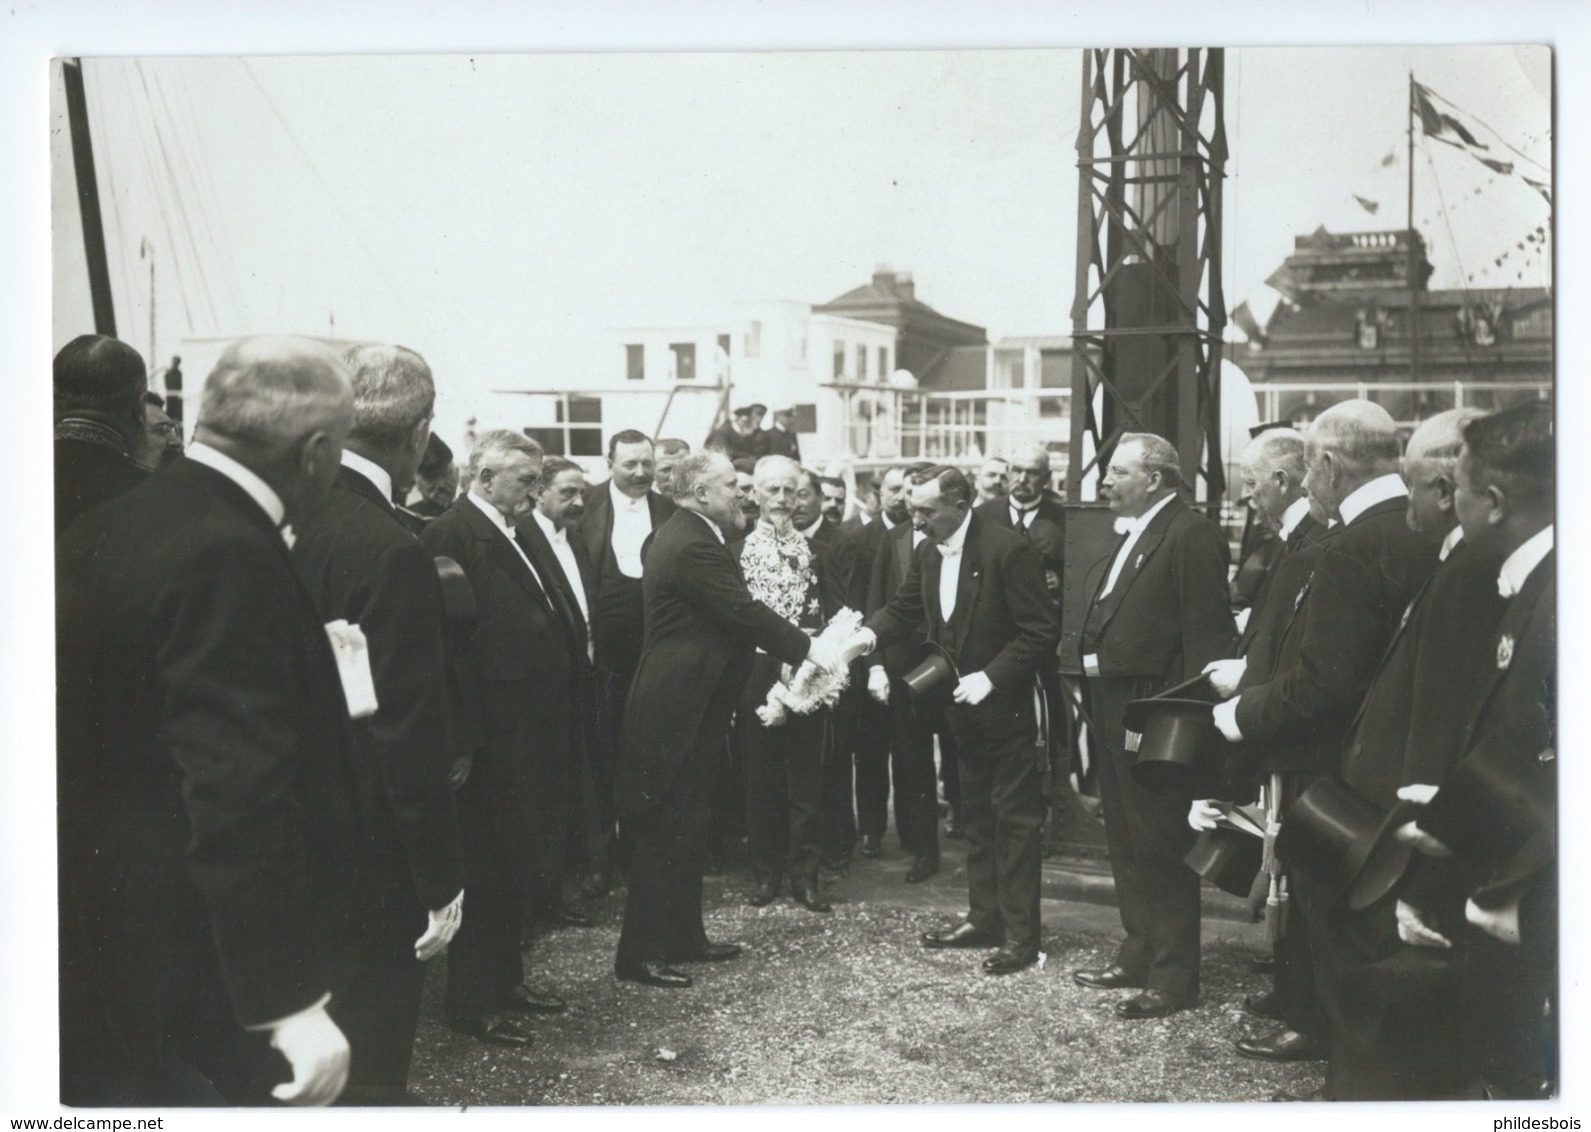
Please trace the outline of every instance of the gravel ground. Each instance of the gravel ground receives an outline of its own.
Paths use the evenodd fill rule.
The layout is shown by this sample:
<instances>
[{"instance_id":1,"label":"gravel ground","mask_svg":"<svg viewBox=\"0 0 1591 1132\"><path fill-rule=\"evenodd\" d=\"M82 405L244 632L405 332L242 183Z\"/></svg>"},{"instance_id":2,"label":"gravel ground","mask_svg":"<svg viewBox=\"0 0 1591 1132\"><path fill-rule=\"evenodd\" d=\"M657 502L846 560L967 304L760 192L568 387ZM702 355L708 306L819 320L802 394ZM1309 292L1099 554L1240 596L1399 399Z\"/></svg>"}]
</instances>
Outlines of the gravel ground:
<instances>
[{"instance_id":1,"label":"gravel ground","mask_svg":"<svg viewBox=\"0 0 1591 1132\"><path fill-rule=\"evenodd\" d=\"M431 970L411 1080L411 1090L435 1105L907 1104L995 1102L1264 1101L1277 1092L1304 1095L1320 1086L1323 1062L1272 1066L1236 1057L1231 1042L1272 1026L1240 1012L1242 995L1264 989L1268 980L1248 968L1258 949L1244 944L1205 942L1202 998L1197 1008L1162 1020L1125 1023L1112 1014L1121 992L1091 991L1072 983L1072 969L1107 965L1114 953L1113 908L1045 902L1045 967L998 979L981 975L977 965L985 952L925 951L915 937L964 909L964 881L954 865L921 889L901 885L899 861L856 862L849 877L834 882L835 914L815 916L785 899L759 910L742 902L749 883L740 873L706 878L708 936L745 944L746 953L733 962L692 966L696 987L676 992L618 983L611 974L623 892L586 905L598 918L593 929L562 929L539 938L526 954L530 983L567 999L568 1013L529 1021L536 1041L528 1051L494 1048L454 1034L441 1020L442 962Z\"/></svg>"}]
</instances>

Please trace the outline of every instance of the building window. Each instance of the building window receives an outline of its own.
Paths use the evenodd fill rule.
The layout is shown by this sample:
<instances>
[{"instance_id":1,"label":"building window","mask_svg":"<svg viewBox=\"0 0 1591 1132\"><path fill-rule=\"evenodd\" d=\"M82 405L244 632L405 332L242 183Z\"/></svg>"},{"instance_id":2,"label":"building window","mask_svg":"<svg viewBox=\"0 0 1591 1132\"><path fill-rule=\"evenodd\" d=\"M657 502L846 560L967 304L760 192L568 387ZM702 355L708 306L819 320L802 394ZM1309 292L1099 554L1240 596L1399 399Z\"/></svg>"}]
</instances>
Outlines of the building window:
<instances>
[{"instance_id":1,"label":"building window","mask_svg":"<svg viewBox=\"0 0 1591 1132\"><path fill-rule=\"evenodd\" d=\"M602 427L602 401L600 397L566 394L559 397L555 403L555 425L548 427L528 427L522 430L529 437L540 443L547 454L570 457L601 457L604 453Z\"/></svg>"},{"instance_id":2,"label":"building window","mask_svg":"<svg viewBox=\"0 0 1591 1132\"><path fill-rule=\"evenodd\" d=\"M752 320L749 325L744 336L744 344L743 353L745 357L752 358L759 357L762 331L762 324L760 320Z\"/></svg>"},{"instance_id":3,"label":"building window","mask_svg":"<svg viewBox=\"0 0 1591 1132\"><path fill-rule=\"evenodd\" d=\"M876 348L877 378L880 384L887 383L890 373L888 366L888 354L887 347L880 346Z\"/></svg>"},{"instance_id":4,"label":"building window","mask_svg":"<svg viewBox=\"0 0 1591 1132\"><path fill-rule=\"evenodd\" d=\"M833 346L833 378L838 381L845 376L847 353L846 344L837 340Z\"/></svg>"},{"instance_id":5,"label":"building window","mask_svg":"<svg viewBox=\"0 0 1591 1132\"><path fill-rule=\"evenodd\" d=\"M859 382L866 381L866 368L867 350L865 344L857 343L855 347L855 367L853 373L854 379Z\"/></svg>"},{"instance_id":6,"label":"building window","mask_svg":"<svg viewBox=\"0 0 1591 1132\"><path fill-rule=\"evenodd\" d=\"M693 380L696 375L696 352L694 343L671 343L669 347L673 362L673 375L676 380L686 381Z\"/></svg>"},{"instance_id":7,"label":"building window","mask_svg":"<svg viewBox=\"0 0 1591 1132\"><path fill-rule=\"evenodd\" d=\"M626 344L624 348L626 356L626 380L644 380L645 374L645 365L644 361L645 353L644 344Z\"/></svg>"}]
</instances>

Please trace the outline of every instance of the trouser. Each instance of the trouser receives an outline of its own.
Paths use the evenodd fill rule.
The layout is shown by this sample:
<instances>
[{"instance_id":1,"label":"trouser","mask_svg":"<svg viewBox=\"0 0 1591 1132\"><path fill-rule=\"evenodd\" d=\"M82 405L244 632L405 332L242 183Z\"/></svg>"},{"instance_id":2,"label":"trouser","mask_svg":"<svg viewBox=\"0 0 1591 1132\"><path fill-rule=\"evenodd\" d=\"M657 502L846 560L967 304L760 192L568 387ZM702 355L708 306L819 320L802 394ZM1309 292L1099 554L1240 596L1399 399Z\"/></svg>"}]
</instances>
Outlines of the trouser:
<instances>
[{"instance_id":1,"label":"trouser","mask_svg":"<svg viewBox=\"0 0 1591 1132\"><path fill-rule=\"evenodd\" d=\"M445 996L445 1010L450 1017L471 1017L499 1011L511 991L524 980L521 953L521 926L525 900L514 887L466 884L460 929L448 948L448 973Z\"/></svg>"},{"instance_id":2,"label":"trouser","mask_svg":"<svg viewBox=\"0 0 1591 1132\"><path fill-rule=\"evenodd\" d=\"M348 1086L342 1099L345 1103L377 1104L390 1101L406 1089L420 1010L425 965L415 957L414 945L427 928L428 914L410 894L391 893L369 914L368 928L352 983L344 994L331 1002L330 1013L349 1041L351 1056Z\"/></svg>"},{"instance_id":3,"label":"trouser","mask_svg":"<svg viewBox=\"0 0 1591 1132\"><path fill-rule=\"evenodd\" d=\"M894 740L890 709L867 696L857 709L853 734L855 753L855 795L858 833L864 837L882 838L888 825L888 807L891 788L891 752Z\"/></svg>"},{"instance_id":4,"label":"trouser","mask_svg":"<svg viewBox=\"0 0 1591 1132\"><path fill-rule=\"evenodd\" d=\"M713 796L723 756L723 731L698 737L682 758L680 765L659 804L627 816L625 820L633 846L624 916L616 957L616 965L627 968L643 962L679 961L700 955L708 942L702 920L702 885Z\"/></svg>"},{"instance_id":5,"label":"trouser","mask_svg":"<svg viewBox=\"0 0 1591 1132\"><path fill-rule=\"evenodd\" d=\"M969 923L1016 946L1037 950L1040 940L1041 837L1044 807L1041 770L1035 751L1035 729L1030 699L995 695L976 707L954 705L946 712L958 745L961 781L961 818L968 842Z\"/></svg>"},{"instance_id":6,"label":"trouser","mask_svg":"<svg viewBox=\"0 0 1591 1132\"><path fill-rule=\"evenodd\" d=\"M1115 960L1134 980L1143 979L1146 987L1188 1002L1196 997L1199 989L1200 877L1183 862L1195 836L1185 820L1190 800L1175 794L1157 794L1139 786L1130 772L1136 753L1126 751L1123 715L1128 702L1154 694L1159 684L1153 677L1089 678L1085 683L1089 715L1100 749L1098 780L1104 813L1106 836L1121 921L1126 934Z\"/></svg>"},{"instance_id":7,"label":"trouser","mask_svg":"<svg viewBox=\"0 0 1591 1132\"><path fill-rule=\"evenodd\" d=\"M1474 928L1461 945L1464 964L1462 999L1469 1021L1468 1045L1489 1095L1498 1099L1538 1099L1556 1092L1558 1079L1557 1034L1558 1027L1556 938L1526 941L1521 945L1508 945Z\"/></svg>"},{"instance_id":8,"label":"trouser","mask_svg":"<svg viewBox=\"0 0 1591 1132\"><path fill-rule=\"evenodd\" d=\"M751 858L758 881L771 880L788 871L796 886L815 887L823 850L821 765L830 724L829 711L823 708L807 716L791 712L779 726L767 727L754 715L778 675L780 663L774 658L758 654L744 690L737 715L745 761L745 808Z\"/></svg>"},{"instance_id":9,"label":"trouser","mask_svg":"<svg viewBox=\"0 0 1591 1132\"><path fill-rule=\"evenodd\" d=\"M961 781L957 742L951 729L941 718L932 722L930 729L939 741L939 782L945 799L954 815L959 815L961 811Z\"/></svg>"},{"instance_id":10,"label":"trouser","mask_svg":"<svg viewBox=\"0 0 1591 1132\"><path fill-rule=\"evenodd\" d=\"M857 700L859 694L865 699L865 691L853 683L845 691L831 713L832 740L824 747L820 771L822 844L824 856L833 861L848 861L855 846L858 834L853 792L855 719L859 706Z\"/></svg>"},{"instance_id":11,"label":"trouser","mask_svg":"<svg viewBox=\"0 0 1591 1132\"><path fill-rule=\"evenodd\" d=\"M893 786L896 831L902 847L915 856L932 856L938 853L937 789L932 728L908 686L900 679L891 679L889 704L879 705L868 699L874 721L870 734L875 740L864 761L864 746L857 745L857 781L858 824L862 833L881 838L886 829L889 797Z\"/></svg>"}]
</instances>

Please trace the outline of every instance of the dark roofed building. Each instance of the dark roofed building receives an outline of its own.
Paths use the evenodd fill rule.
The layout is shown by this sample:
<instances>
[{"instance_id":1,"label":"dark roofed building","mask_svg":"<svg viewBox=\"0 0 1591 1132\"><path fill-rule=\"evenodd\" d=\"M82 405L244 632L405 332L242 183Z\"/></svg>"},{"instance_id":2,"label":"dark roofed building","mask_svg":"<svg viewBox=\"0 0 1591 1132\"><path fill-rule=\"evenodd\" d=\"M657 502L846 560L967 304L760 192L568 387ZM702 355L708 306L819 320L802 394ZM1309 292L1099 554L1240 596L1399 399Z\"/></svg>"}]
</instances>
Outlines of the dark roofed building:
<instances>
[{"instance_id":1,"label":"dark roofed building","mask_svg":"<svg viewBox=\"0 0 1591 1132\"><path fill-rule=\"evenodd\" d=\"M914 283L910 274L880 267L868 283L814 308L816 312L836 315L888 325L897 331L895 365L910 371L925 386L926 376L937 367L947 364L946 355L957 346L986 346L988 339L984 328L943 315L915 297Z\"/></svg>"}]
</instances>

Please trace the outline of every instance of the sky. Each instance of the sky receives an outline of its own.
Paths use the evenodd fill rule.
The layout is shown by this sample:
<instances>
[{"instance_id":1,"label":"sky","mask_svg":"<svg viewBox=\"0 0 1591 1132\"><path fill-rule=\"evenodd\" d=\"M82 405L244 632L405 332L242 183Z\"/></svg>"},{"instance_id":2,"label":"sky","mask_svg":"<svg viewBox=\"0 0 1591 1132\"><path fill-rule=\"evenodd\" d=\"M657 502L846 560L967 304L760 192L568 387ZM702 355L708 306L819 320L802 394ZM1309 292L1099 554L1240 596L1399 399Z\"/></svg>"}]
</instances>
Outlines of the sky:
<instances>
[{"instance_id":1,"label":"sky","mask_svg":"<svg viewBox=\"0 0 1591 1132\"><path fill-rule=\"evenodd\" d=\"M157 302L154 338L161 363L186 339L282 330L401 341L427 355L440 381L439 426L453 436L463 416L493 412L490 389L557 388L613 377L609 327L720 322L737 301L777 298L822 302L866 281L879 264L914 272L918 296L948 315L986 326L992 336L1067 333L1074 280L1081 50L161 58L90 58L85 70L121 335L148 354L151 261ZM1551 164L1550 51L1539 47L1235 49L1228 52L1224 278L1229 307L1251 294L1305 232L1404 226L1409 72L1544 165ZM1468 156L1428 142L1416 152L1416 223L1430 238L1436 285L1547 283L1551 262L1519 255L1492 279L1479 271L1550 217L1548 203L1516 179L1495 177ZM59 342L86 328L69 178L56 188ZM1354 197L1380 205L1372 217Z\"/></svg>"}]
</instances>

